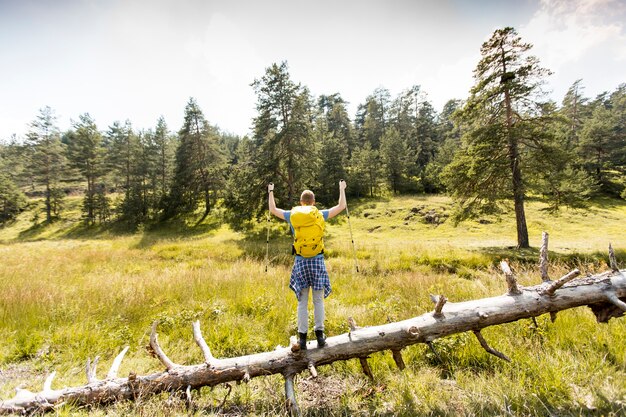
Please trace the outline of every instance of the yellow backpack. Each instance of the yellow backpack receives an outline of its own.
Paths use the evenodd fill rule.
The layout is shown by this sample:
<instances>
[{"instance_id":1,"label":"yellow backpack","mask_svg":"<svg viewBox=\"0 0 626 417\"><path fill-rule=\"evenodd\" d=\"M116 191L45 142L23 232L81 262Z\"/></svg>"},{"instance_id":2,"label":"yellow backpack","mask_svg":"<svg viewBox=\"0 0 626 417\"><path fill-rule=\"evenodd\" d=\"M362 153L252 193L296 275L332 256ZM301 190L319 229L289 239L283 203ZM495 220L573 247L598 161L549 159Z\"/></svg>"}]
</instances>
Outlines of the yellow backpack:
<instances>
[{"instance_id":1,"label":"yellow backpack","mask_svg":"<svg viewBox=\"0 0 626 417\"><path fill-rule=\"evenodd\" d=\"M323 215L315 206L298 206L291 209L290 222L294 230L294 240L293 249L296 254L307 258L316 256L322 252L324 248L323 239L323 235L325 224Z\"/></svg>"}]
</instances>

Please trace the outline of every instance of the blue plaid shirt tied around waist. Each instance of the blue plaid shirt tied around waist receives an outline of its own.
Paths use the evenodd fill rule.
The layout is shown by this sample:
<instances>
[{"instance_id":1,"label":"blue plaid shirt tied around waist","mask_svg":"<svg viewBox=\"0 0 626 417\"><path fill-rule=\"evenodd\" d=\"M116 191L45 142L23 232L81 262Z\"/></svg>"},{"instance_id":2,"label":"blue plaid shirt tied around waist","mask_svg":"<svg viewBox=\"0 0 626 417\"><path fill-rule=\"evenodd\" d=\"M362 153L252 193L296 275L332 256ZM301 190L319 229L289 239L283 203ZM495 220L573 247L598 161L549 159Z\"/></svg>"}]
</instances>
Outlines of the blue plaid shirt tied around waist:
<instances>
[{"instance_id":1,"label":"blue plaid shirt tied around waist","mask_svg":"<svg viewBox=\"0 0 626 417\"><path fill-rule=\"evenodd\" d=\"M325 299L331 292L331 288L329 276L327 272L323 255L319 255L311 258L305 258L297 255L295 261L292 271L290 281L290 288L294 291L297 298L299 297L301 290L310 287L314 290L324 290Z\"/></svg>"},{"instance_id":2,"label":"blue plaid shirt tied around waist","mask_svg":"<svg viewBox=\"0 0 626 417\"><path fill-rule=\"evenodd\" d=\"M314 290L324 290L325 299L331 292L331 288L329 276L325 264L324 255L320 254L314 257L308 258L296 255L294 264L291 275L289 287L294 291L297 298L299 297L301 290L310 287ZM293 228L290 221L291 211L284 211L285 219L289 224L293 234ZM329 215L329 210L320 210L326 221Z\"/></svg>"}]
</instances>

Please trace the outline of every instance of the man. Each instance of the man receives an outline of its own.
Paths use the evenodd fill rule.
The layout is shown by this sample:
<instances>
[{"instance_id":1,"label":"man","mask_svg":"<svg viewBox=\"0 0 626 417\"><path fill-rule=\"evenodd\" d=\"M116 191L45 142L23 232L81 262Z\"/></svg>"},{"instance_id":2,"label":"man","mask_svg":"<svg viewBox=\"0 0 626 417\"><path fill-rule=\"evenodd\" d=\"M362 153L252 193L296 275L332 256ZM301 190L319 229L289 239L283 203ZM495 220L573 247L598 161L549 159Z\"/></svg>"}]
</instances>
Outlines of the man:
<instances>
[{"instance_id":1,"label":"man","mask_svg":"<svg viewBox=\"0 0 626 417\"><path fill-rule=\"evenodd\" d=\"M298 306L297 310L298 320L299 348L303 350L307 350L308 316L308 310L309 288L311 288L314 310L315 332L318 348L325 347L324 322L325 315L323 299L329 295L331 291L330 280L325 265L323 250L323 238L324 222L336 216L346 208L346 199L345 194L346 182L342 180L339 183L339 200L337 205L329 209L318 211L315 207L315 197L313 192L309 190L303 191L300 198L300 206L288 211L277 208L273 194L274 186L271 182L268 187L269 210L275 216L288 222L294 236L294 242L293 251L296 256L290 279L290 287L295 293L298 300Z\"/></svg>"}]
</instances>

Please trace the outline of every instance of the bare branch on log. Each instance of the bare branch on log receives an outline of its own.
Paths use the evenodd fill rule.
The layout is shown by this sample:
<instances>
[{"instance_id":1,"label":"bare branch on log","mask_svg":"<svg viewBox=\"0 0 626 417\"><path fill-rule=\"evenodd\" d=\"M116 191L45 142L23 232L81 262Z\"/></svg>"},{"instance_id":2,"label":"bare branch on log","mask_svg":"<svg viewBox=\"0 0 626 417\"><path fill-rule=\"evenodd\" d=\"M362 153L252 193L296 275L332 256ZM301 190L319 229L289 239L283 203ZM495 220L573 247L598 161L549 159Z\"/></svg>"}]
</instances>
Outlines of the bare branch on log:
<instances>
[{"instance_id":1,"label":"bare branch on log","mask_svg":"<svg viewBox=\"0 0 626 417\"><path fill-rule=\"evenodd\" d=\"M53 380L56 375L56 371L53 371L46 379L44 383L43 390L44 392L51 391L51 385Z\"/></svg>"},{"instance_id":2,"label":"bare branch on log","mask_svg":"<svg viewBox=\"0 0 626 417\"><path fill-rule=\"evenodd\" d=\"M626 311L626 303L620 300L617 295L613 292L608 292L607 297L612 304L613 304L624 311Z\"/></svg>"},{"instance_id":3,"label":"bare branch on log","mask_svg":"<svg viewBox=\"0 0 626 417\"><path fill-rule=\"evenodd\" d=\"M394 361L399 369L402 371L406 368L406 366L403 360L402 355L400 350L392 350L392 354Z\"/></svg>"},{"instance_id":4,"label":"bare branch on log","mask_svg":"<svg viewBox=\"0 0 626 417\"><path fill-rule=\"evenodd\" d=\"M539 263L542 281L545 282L550 281L548 273L548 240L549 236L547 232L543 231L542 234L542 243L540 251L540 258Z\"/></svg>"},{"instance_id":5,"label":"bare branch on log","mask_svg":"<svg viewBox=\"0 0 626 417\"><path fill-rule=\"evenodd\" d=\"M433 317L437 318L441 318L445 316L443 315L442 311L443 307L447 301L447 298L443 295L431 295L431 299L435 304L435 309L433 313Z\"/></svg>"},{"instance_id":6,"label":"bare branch on log","mask_svg":"<svg viewBox=\"0 0 626 417\"><path fill-rule=\"evenodd\" d=\"M508 287L508 294L512 296L522 294L521 289L517 282L517 280L509 267L508 262L503 260L500 264L500 266L505 275L506 280Z\"/></svg>"},{"instance_id":7,"label":"bare branch on log","mask_svg":"<svg viewBox=\"0 0 626 417\"><path fill-rule=\"evenodd\" d=\"M87 361L86 368L87 379L88 383L96 382L97 381L96 372L97 365L99 360L99 356L94 357L93 365L88 357Z\"/></svg>"},{"instance_id":8,"label":"bare branch on log","mask_svg":"<svg viewBox=\"0 0 626 417\"><path fill-rule=\"evenodd\" d=\"M580 273L579 269L575 269L558 280L551 283L544 291L544 293L550 296L553 296L557 290L563 286L563 285L577 277Z\"/></svg>"},{"instance_id":9,"label":"bare branch on log","mask_svg":"<svg viewBox=\"0 0 626 417\"><path fill-rule=\"evenodd\" d=\"M200 324L199 320L193 322L193 329L194 339L202 351L205 359L206 364L210 366L215 360L208 346L201 333Z\"/></svg>"},{"instance_id":10,"label":"bare branch on log","mask_svg":"<svg viewBox=\"0 0 626 417\"><path fill-rule=\"evenodd\" d=\"M474 334L475 334L480 344L483 348L485 350L489 353L498 357L508 362L512 362L510 358L504 354L490 347L487 342L482 335L480 331L481 330L474 330Z\"/></svg>"},{"instance_id":11,"label":"bare branch on log","mask_svg":"<svg viewBox=\"0 0 626 417\"><path fill-rule=\"evenodd\" d=\"M158 320L152 323L152 329L150 339L150 346L152 350L157 357L166 368L168 371L177 366L174 362L171 361L163 351L159 345L157 337L156 328L158 324Z\"/></svg>"},{"instance_id":12,"label":"bare branch on log","mask_svg":"<svg viewBox=\"0 0 626 417\"><path fill-rule=\"evenodd\" d=\"M615 254L611 244L609 242L609 261L611 270L615 272L618 272L619 270Z\"/></svg>"},{"instance_id":13,"label":"bare branch on log","mask_svg":"<svg viewBox=\"0 0 626 417\"><path fill-rule=\"evenodd\" d=\"M373 381L374 377L366 357L360 357L359 359L363 372L369 379Z\"/></svg>"},{"instance_id":14,"label":"bare branch on log","mask_svg":"<svg viewBox=\"0 0 626 417\"><path fill-rule=\"evenodd\" d=\"M557 312L550 312L550 318L552 323L556 322L557 316Z\"/></svg>"},{"instance_id":15,"label":"bare branch on log","mask_svg":"<svg viewBox=\"0 0 626 417\"><path fill-rule=\"evenodd\" d=\"M193 404L191 391L191 387L189 384L185 392L185 401L187 409L191 409L193 408Z\"/></svg>"},{"instance_id":16,"label":"bare branch on log","mask_svg":"<svg viewBox=\"0 0 626 417\"><path fill-rule=\"evenodd\" d=\"M292 416L300 416L302 415L296 400L294 382L294 375L285 375L285 391L286 395L287 409L291 417Z\"/></svg>"},{"instance_id":17,"label":"bare branch on log","mask_svg":"<svg viewBox=\"0 0 626 417\"><path fill-rule=\"evenodd\" d=\"M130 346L126 346L114 360L112 365L107 375L107 379L112 379L117 377L117 374L122 361Z\"/></svg>"}]
</instances>

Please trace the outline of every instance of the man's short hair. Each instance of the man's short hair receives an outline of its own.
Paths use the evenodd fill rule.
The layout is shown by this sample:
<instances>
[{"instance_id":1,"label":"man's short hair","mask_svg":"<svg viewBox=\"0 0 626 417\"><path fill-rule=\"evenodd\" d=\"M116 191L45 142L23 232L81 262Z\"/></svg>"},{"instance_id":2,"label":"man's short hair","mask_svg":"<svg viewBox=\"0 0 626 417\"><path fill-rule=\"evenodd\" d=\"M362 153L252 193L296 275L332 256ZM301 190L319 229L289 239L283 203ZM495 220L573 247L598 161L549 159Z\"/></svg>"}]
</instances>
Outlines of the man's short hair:
<instances>
[{"instance_id":1,"label":"man's short hair","mask_svg":"<svg viewBox=\"0 0 626 417\"><path fill-rule=\"evenodd\" d=\"M309 205L313 205L315 202L315 196L313 192L309 190L304 190L301 195L300 200L301 203Z\"/></svg>"}]
</instances>

